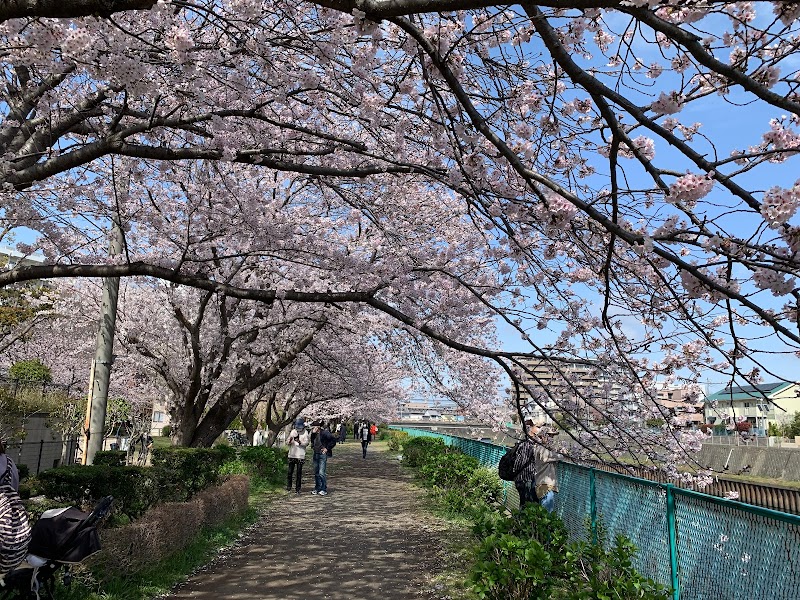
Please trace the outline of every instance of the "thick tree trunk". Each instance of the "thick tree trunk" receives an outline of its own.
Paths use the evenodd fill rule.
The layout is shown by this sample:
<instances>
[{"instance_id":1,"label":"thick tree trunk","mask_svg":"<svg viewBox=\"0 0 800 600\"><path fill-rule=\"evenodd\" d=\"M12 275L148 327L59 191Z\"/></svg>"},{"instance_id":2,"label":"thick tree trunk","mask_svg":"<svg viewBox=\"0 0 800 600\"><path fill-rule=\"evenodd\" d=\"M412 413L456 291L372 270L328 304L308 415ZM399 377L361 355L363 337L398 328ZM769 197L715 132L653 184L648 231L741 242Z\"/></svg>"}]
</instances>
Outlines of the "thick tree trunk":
<instances>
[{"instance_id":1,"label":"thick tree trunk","mask_svg":"<svg viewBox=\"0 0 800 600\"><path fill-rule=\"evenodd\" d=\"M312 341L317 332L327 323L323 321L318 324L285 353L280 356L277 361L265 369L259 368L254 375L250 373L249 366L238 374L237 381L223 392L212 407L201 416L181 420L180 435L181 445L192 447L210 447L241 412L247 394L270 381L274 377L280 374L295 358L301 354Z\"/></svg>"},{"instance_id":2,"label":"thick tree trunk","mask_svg":"<svg viewBox=\"0 0 800 600\"><path fill-rule=\"evenodd\" d=\"M282 428L272 428L272 427L268 429L267 443L266 445L270 447L274 446L276 442L281 429Z\"/></svg>"},{"instance_id":3,"label":"thick tree trunk","mask_svg":"<svg viewBox=\"0 0 800 600\"><path fill-rule=\"evenodd\" d=\"M189 446L197 428L197 420L190 409L188 410L178 408L169 412L172 420L172 435L171 437L173 446Z\"/></svg>"},{"instance_id":4,"label":"thick tree trunk","mask_svg":"<svg viewBox=\"0 0 800 600\"><path fill-rule=\"evenodd\" d=\"M253 445L254 436L256 432L257 428L257 424L256 420L251 417L246 419L243 416L242 421L245 431L245 432L248 443L248 445Z\"/></svg>"}]
</instances>

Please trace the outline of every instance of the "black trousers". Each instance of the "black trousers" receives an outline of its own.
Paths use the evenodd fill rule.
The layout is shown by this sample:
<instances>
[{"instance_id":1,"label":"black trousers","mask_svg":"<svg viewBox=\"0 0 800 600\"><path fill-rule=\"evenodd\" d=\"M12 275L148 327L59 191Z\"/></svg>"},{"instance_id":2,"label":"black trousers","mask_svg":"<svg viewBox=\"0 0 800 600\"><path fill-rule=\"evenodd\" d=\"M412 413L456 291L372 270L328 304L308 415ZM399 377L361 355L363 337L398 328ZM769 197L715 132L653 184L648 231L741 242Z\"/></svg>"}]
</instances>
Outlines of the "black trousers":
<instances>
[{"instance_id":1,"label":"black trousers","mask_svg":"<svg viewBox=\"0 0 800 600\"><path fill-rule=\"evenodd\" d=\"M362 449L362 454L363 458L366 458L367 450L369 443L368 441L364 440L361 441Z\"/></svg>"},{"instance_id":2,"label":"black trousers","mask_svg":"<svg viewBox=\"0 0 800 600\"><path fill-rule=\"evenodd\" d=\"M515 482L515 486L518 492L520 500L520 509L527 503L538 503L539 500L536 494L534 481L522 481L518 482Z\"/></svg>"},{"instance_id":3,"label":"black trousers","mask_svg":"<svg viewBox=\"0 0 800 600\"><path fill-rule=\"evenodd\" d=\"M296 483L295 490L299 492L301 488L302 471L304 462L304 459L293 458L289 458L288 463L287 490L291 490L292 487L293 473L296 467Z\"/></svg>"}]
</instances>

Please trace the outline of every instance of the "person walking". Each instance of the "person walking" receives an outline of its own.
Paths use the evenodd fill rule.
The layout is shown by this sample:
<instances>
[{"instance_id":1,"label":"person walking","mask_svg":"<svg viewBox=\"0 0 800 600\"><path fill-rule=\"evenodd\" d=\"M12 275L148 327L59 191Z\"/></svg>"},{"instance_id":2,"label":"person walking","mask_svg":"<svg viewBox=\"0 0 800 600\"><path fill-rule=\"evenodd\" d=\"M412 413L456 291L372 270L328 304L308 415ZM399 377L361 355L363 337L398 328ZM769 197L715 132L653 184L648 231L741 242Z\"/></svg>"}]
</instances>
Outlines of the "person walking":
<instances>
[{"instance_id":1,"label":"person walking","mask_svg":"<svg viewBox=\"0 0 800 600\"><path fill-rule=\"evenodd\" d=\"M336 439L327 426L317 423L312 428L312 437L313 461L315 476L315 488L311 493L315 495L319 495L323 496L327 495L327 459L332 456L332 450L336 443Z\"/></svg>"},{"instance_id":2,"label":"person walking","mask_svg":"<svg viewBox=\"0 0 800 600\"><path fill-rule=\"evenodd\" d=\"M369 425L370 434L371 434L373 439L377 439L376 438L378 431L378 426L375 424L370 424L372 425Z\"/></svg>"},{"instance_id":3,"label":"person walking","mask_svg":"<svg viewBox=\"0 0 800 600\"><path fill-rule=\"evenodd\" d=\"M518 444L515 456L514 465L515 478L514 483L519 495L519 505L520 509L530 502L539 502L536 493L536 445L533 440L538 430L532 418L526 418L524 422L527 431L525 439Z\"/></svg>"},{"instance_id":4,"label":"person walking","mask_svg":"<svg viewBox=\"0 0 800 600\"><path fill-rule=\"evenodd\" d=\"M342 421L339 425L339 443L343 444L346 440L347 436L347 427L346 422Z\"/></svg>"},{"instance_id":5,"label":"person walking","mask_svg":"<svg viewBox=\"0 0 800 600\"><path fill-rule=\"evenodd\" d=\"M360 430L360 439L362 447L362 458L366 459L368 445L372 442L372 435L369 426L365 422Z\"/></svg>"},{"instance_id":6,"label":"person walking","mask_svg":"<svg viewBox=\"0 0 800 600\"><path fill-rule=\"evenodd\" d=\"M295 420L294 427L287 438L288 454L287 493L292 491L293 474L296 470L296 478L295 493L300 494L301 487L302 471L306 453L306 449L310 442L310 437L302 417Z\"/></svg>"}]
</instances>

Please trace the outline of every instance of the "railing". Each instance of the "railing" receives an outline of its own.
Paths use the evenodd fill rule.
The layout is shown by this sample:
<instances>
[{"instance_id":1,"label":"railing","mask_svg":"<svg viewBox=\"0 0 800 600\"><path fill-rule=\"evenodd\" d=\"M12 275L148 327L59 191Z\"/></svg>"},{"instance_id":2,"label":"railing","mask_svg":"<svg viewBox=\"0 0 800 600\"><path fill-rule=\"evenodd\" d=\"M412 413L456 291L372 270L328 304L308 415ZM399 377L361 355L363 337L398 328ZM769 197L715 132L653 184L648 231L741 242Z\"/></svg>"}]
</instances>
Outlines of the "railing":
<instances>
[{"instance_id":1,"label":"railing","mask_svg":"<svg viewBox=\"0 0 800 600\"><path fill-rule=\"evenodd\" d=\"M73 464L77 462L77 455L79 451L79 441L76 436L62 440L47 441L42 440L27 442L9 442L7 451L10 457L19 465L27 466L31 475L37 475L42 471L52 468L56 466Z\"/></svg>"},{"instance_id":2,"label":"railing","mask_svg":"<svg viewBox=\"0 0 800 600\"><path fill-rule=\"evenodd\" d=\"M800 516L793 515L712 496L691 490L677 488L672 485L562 462L558 468L559 491L555 509L574 539L595 537L599 522L611 540L620 533L630 538L639 550L633 564L639 572L672 588L674 600L723 600L743 598L750 600L797 600L800 596ZM436 437L476 458L485 466L494 467L505 452L505 447L428 431L393 426L414 436ZM513 485L506 484L504 498L509 509L518 507L518 497Z\"/></svg>"}]
</instances>

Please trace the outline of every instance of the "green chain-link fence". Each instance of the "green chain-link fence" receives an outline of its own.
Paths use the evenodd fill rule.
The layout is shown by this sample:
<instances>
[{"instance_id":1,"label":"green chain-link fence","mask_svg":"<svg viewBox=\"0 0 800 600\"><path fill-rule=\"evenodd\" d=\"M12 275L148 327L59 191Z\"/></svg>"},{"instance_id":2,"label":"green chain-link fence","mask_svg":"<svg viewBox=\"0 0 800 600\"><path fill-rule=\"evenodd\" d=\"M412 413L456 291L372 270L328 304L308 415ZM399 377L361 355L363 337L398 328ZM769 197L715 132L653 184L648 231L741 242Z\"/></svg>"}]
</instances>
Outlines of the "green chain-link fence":
<instances>
[{"instance_id":1,"label":"green chain-link fence","mask_svg":"<svg viewBox=\"0 0 800 600\"><path fill-rule=\"evenodd\" d=\"M635 567L643 574L672 588L674 600L800 600L800 517L629 476L605 472L561 461L558 468L559 491L555 510L564 521L573 539L584 538L598 521L611 539L618 534L624 534L640 549L635 558ZM418 429L393 427L415 436L436 437L476 458L485 466L495 467L506 450L503 446ZM518 498L514 485L504 481L506 505L509 509L518 508Z\"/></svg>"}]
</instances>

